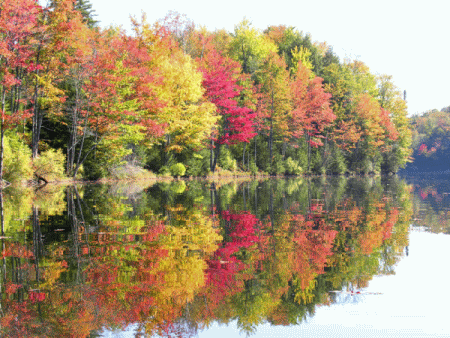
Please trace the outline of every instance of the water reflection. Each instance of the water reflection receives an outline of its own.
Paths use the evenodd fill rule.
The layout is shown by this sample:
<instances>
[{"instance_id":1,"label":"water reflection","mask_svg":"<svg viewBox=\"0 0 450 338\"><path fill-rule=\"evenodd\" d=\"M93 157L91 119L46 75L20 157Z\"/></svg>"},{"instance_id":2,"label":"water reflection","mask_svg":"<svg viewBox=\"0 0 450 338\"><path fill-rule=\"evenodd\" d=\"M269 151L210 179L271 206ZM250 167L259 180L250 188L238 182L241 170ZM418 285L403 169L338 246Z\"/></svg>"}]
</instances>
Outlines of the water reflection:
<instances>
[{"instance_id":1,"label":"water reflection","mask_svg":"<svg viewBox=\"0 0 450 338\"><path fill-rule=\"evenodd\" d=\"M409 177L408 180L412 186L413 196L412 200L413 208L413 213L412 222L413 226L435 233L441 233L450 234L450 184L449 175L429 173L421 177Z\"/></svg>"},{"instance_id":2,"label":"water reflection","mask_svg":"<svg viewBox=\"0 0 450 338\"><path fill-rule=\"evenodd\" d=\"M154 184L149 187L98 185L7 192L0 196L2 235L1 298L1 330L4 337L50 336L55 337L75 336L79 337L96 336L106 328L116 330L130 326L144 335L179 336L189 337L214 323L225 324L236 321L241 332L254 333L260 324L295 325L314 315L316 307L339 302L347 296L354 297L376 275L394 273L394 268L408 244L408 228L413 209L410 197L411 187L398 178L323 178L251 181L221 185L204 181L179 181Z\"/></svg>"}]
</instances>

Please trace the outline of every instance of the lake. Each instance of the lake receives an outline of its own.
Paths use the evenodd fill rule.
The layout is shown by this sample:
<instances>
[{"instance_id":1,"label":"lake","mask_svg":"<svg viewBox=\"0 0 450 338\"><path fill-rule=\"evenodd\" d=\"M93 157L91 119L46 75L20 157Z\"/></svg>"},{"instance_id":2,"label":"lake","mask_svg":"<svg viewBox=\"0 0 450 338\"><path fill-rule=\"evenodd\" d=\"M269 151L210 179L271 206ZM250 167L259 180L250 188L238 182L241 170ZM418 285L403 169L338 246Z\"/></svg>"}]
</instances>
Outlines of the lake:
<instances>
[{"instance_id":1,"label":"lake","mask_svg":"<svg viewBox=\"0 0 450 338\"><path fill-rule=\"evenodd\" d=\"M450 186L447 176L418 175L414 176L368 177L327 177L245 180L215 183L202 180L109 184L90 184L64 187L48 186L32 189L7 189L0 195L2 256L0 267L1 280L0 329L2 337L262 337L359 337L369 335L380 337L450 337L450 324L445 309L450 297L446 289L450 275L443 262L450 254Z\"/></svg>"}]
</instances>

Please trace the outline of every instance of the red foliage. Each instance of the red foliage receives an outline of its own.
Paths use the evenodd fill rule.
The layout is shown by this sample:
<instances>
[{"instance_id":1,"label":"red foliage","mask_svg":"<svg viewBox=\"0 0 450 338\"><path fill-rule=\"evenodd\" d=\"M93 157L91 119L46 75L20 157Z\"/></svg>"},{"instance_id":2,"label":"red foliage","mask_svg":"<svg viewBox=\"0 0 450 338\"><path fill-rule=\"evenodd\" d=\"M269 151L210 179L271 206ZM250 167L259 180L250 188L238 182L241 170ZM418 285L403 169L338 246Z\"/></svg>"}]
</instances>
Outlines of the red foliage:
<instances>
[{"instance_id":1,"label":"red foliage","mask_svg":"<svg viewBox=\"0 0 450 338\"><path fill-rule=\"evenodd\" d=\"M147 136L156 138L164 134L164 126L157 123L155 117L165 104L160 101L152 88L161 83L161 79L158 75L157 69L149 69L153 56L135 39L121 34L112 38L102 37L99 42L93 63L93 68L88 82L84 87L90 98L90 106L93 110L92 123L103 132L108 131L119 123L143 126L147 132ZM125 84L129 87L127 91L119 92Z\"/></svg>"},{"instance_id":2,"label":"red foliage","mask_svg":"<svg viewBox=\"0 0 450 338\"><path fill-rule=\"evenodd\" d=\"M325 128L331 125L336 118L330 106L331 94L325 92L322 83L323 79L319 77L310 79L308 70L300 63L296 79L292 85L294 100L294 110L292 111L291 132L293 137L297 138L306 133L308 137L307 139L311 146L316 147L323 145L321 138L324 138L321 134Z\"/></svg>"},{"instance_id":3,"label":"red foliage","mask_svg":"<svg viewBox=\"0 0 450 338\"><path fill-rule=\"evenodd\" d=\"M419 154L423 154L425 153L426 155L427 151L427 145L423 144L421 144L421 146L419 148Z\"/></svg>"},{"instance_id":4,"label":"red foliage","mask_svg":"<svg viewBox=\"0 0 450 338\"><path fill-rule=\"evenodd\" d=\"M211 299L213 304L218 305L220 300L226 297L239 292L243 287L244 277L238 278L238 273L246 268L246 264L239 260L234 254L238 253L241 249L250 247L257 243L259 239L255 234L255 226L259 221L253 214L246 212L238 214L233 214L228 211L222 212L222 219L228 222L228 228L230 241L225 242L214 254L213 259L208 260L208 268L206 272L206 277L207 285L212 289L208 295Z\"/></svg>"},{"instance_id":5,"label":"red foliage","mask_svg":"<svg viewBox=\"0 0 450 338\"><path fill-rule=\"evenodd\" d=\"M5 287L5 290L6 294L10 295L15 293L18 289L22 287L22 285L8 282L7 283Z\"/></svg>"},{"instance_id":6,"label":"red foliage","mask_svg":"<svg viewBox=\"0 0 450 338\"><path fill-rule=\"evenodd\" d=\"M31 303L42 302L46 299L46 294L42 292L29 291L28 295Z\"/></svg>"},{"instance_id":7,"label":"red foliage","mask_svg":"<svg viewBox=\"0 0 450 338\"><path fill-rule=\"evenodd\" d=\"M249 142L256 134L254 131L254 121L256 114L249 108L239 106L236 98L240 95L242 88L237 84L240 67L238 63L222 56L213 47L209 47L207 52L202 60L200 69L204 75L203 85L206 90L205 95L209 100L217 106L218 113L223 116L223 129L221 134L218 138L219 142L225 144L233 144L241 142Z\"/></svg>"},{"instance_id":8,"label":"red foliage","mask_svg":"<svg viewBox=\"0 0 450 338\"><path fill-rule=\"evenodd\" d=\"M29 258L34 258L34 255L32 251L31 251L25 246L19 243L14 243L6 242L6 244L1 254L1 258L8 257Z\"/></svg>"},{"instance_id":9,"label":"red foliage","mask_svg":"<svg viewBox=\"0 0 450 338\"><path fill-rule=\"evenodd\" d=\"M37 66L33 63L36 53L36 36L41 30L39 21L39 17L42 12L42 7L38 5L36 1L30 0L20 0L16 1L3 1L1 5L0 16L0 33L1 37L0 46L0 83L3 93L16 90L23 85L24 78L27 74L37 69ZM14 104L10 109L12 114L6 114L5 106L1 112L2 128L15 125L32 116L29 110L23 109L25 101L16 97Z\"/></svg>"},{"instance_id":10,"label":"red foliage","mask_svg":"<svg viewBox=\"0 0 450 338\"><path fill-rule=\"evenodd\" d=\"M380 112L381 124L385 129L385 133L386 133L388 138L394 141L398 139L398 133L394 124L391 120L389 116L390 112L382 108L381 108Z\"/></svg>"}]
</instances>

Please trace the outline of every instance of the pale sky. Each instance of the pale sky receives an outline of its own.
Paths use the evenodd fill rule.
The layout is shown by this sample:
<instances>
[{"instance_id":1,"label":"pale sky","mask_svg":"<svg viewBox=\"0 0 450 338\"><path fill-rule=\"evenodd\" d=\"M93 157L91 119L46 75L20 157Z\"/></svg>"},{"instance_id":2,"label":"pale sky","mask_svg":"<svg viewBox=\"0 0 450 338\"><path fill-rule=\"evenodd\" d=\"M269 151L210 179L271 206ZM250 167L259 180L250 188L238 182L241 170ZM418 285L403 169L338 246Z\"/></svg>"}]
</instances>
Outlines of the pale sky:
<instances>
[{"instance_id":1,"label":"pale sky","mask_svg":"<svg viewBox=\"0 0 450 338\"><path fill-rule=\"evenodd\" d=\"M171 10L184 14L197 25L206 26L210 31L223 28L230 32L245 17L251 21L254 27L263 30L270 25L280 25L293 26L305 33L309 32L314 41L327 42L341 59L347 56L364 62L374 74L387 74L393 76L393 81L401 91L406 90L410 115L432 109L440 109L450 105L450 77L449 54L450 50L448 39L450 28L447 17L450 10L450 2L442 0L415 1L395 0L362 1L354 0L262 1L229 0L225 1L185 0L170 0L154 1L130 0L114 3L109 0L90 0L103 27L112 24L120 25L128 30L130 26L130 15L140 17L142 10L146 13L150 24L162 18Z\"/></svg>"}]
</instances>

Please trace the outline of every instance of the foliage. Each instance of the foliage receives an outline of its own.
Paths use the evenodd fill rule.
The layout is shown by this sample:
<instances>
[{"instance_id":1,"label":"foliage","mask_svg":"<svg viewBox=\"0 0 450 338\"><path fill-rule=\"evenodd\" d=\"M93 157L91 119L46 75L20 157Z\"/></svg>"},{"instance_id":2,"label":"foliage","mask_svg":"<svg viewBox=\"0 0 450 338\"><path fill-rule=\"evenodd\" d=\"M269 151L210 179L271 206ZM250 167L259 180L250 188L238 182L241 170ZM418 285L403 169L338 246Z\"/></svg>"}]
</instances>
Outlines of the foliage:
<instances>
[{"instance_id":1,"label":"foliage","mask_svg":"<svg viewBox=\"0 0 450 338\"><path fill-rule=\"evenodd\" d=\"M177 164L173 164L170 168L170 171L173 176L184 176L186 172L186 167L181 163L175 163Z\"/></svg>"},{"instance_id":2,"label":"foliage","mask_svg":"<svg viewBox=\"0 0 450 338\"><path fill-rule=\"evenodd\" d=\"M3 174L4 174L3 178L10 182L18 182L31 179L33 174L31 163L31 151L20 139L17 134L9 133L5 136L3 142L4 170Z\"/></svg>"},{"instance_id":3,"label":"foliage","mask_svg":"<svg viewBox=\"0 0 450 338\"><path fill-rule=\"evenodd\" d=\"M233 171L237 169L237 166L236 161L231 155L230 149L226 147L222 147L218 162L220 167L224 170L229 170Z\"/></svg>"},{"instance_id":4,"label":"foliage","mask_svg":"<svg viewBox=\"0 0 450 338\"><path fill-rule=\"evenodd\" d=\"M300 175L303 171L301 167L299 166L298 162L296 162L290 157L288 157L286 161L286 173L289 174L296 175Z\"/></svg>"},{"instance_id":5,"label":"foliage","mask_svg":"<svg viewBox=\"0 0 450 338\"><path fill-rule=\"evenodd\" d=\"M195 152L191 153L189 157L186 161L186 174L189 176L197 176L197 177L206 175L210 167L209 166L209 156L208 152L205 148L203 151L199 152Z\"/></svg>"},{"instance_id":6,"label":"foliage","mask_svg":"<svg viewBox=\"0 0 450 338\"><path fill-rule=\"evenodd\" d=\"M16 3L5 2L0 13L0 65L1 139L7 129L20 127L35 159L48 148L59 149L67 156L65 168L67 176L94 179L105 177L129 178L123 169L142 166L166 176L175 163L184 164L187 175L196 176L215 171L217 165L227 170L263 171L275 174L301 172L296 167L296 162L306 173L343 173L396 172L410 161L412 145L426 144L426 154L423 147L419 155L434 157L445 148L444 142L431 144L423 137L430 131L419 130L412 136L407 115L407 105L388 75L375 76L363 62L348 60L341 62L326 43L313 41L311 36L298 31L295 27L271 26L263 31L256 28L246 18L237 24L233 32L220 31L212 32L195 24L184 15L174 12L154 23L148 23L144 13L140 19L132 17L132 35L119 27L99 28L95 19L95 11L88 0L66 0L50 1L45 7L32 0L20 0ZM0 155L0 177L5 173ZM440 128L445 133L445 121Z\"/></svg>"},{"instance_id":7,"label":"foliage","mask_svg":"<svg viewBox=\"0 0 450 338\"><path fill-rule=\"evenodd\" d=\"M44 177L47 181L60 180L65 178L65 157L60 149L56 150L50 149L41 153L37 158L33 160L33 166L35 174L39 177Z\"/></svg>"}]
</instances>

